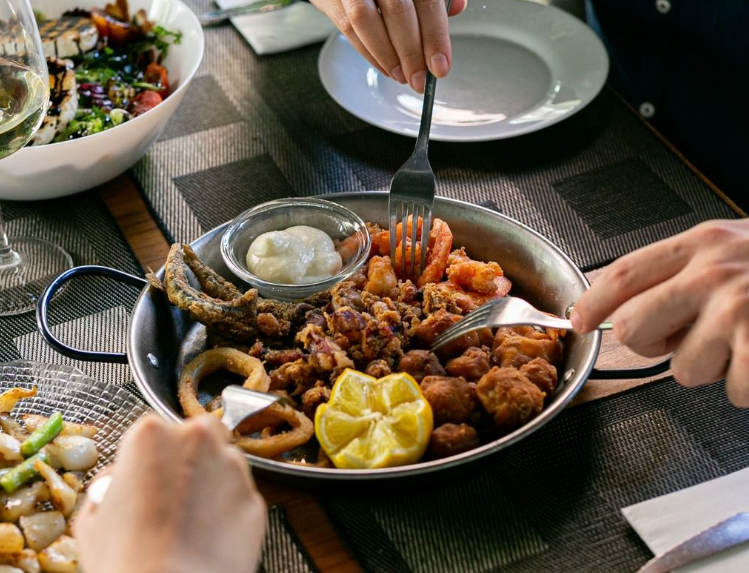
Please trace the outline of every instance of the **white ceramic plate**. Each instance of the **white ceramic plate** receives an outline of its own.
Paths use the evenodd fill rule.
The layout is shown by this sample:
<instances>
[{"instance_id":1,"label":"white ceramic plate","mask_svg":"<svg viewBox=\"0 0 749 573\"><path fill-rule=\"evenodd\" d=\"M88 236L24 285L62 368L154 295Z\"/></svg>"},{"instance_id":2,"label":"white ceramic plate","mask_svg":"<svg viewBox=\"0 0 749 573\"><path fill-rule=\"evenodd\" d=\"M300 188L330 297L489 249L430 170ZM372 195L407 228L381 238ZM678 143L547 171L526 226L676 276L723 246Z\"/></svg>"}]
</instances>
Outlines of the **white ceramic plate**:
<instances>
[{"instance_id":1,"label":"white ceramic plate","mask_svg":"<svg viewBox=\"0 0 749 573\"><path fill-rule=\"evenodd\" d=\"M507 138L535 131L565 119L584 107L598 94L608 75L608 57L600 40L586 24L561 9L520 0L473 0L463 14L451 19L450 28L453 45L453 69L446 79L438 81L431 133L431 139L442 141L481 141ZM423 99L409 88L381 75L359 55L342 35L337 34L328 39L320 54L319 71L322 82L328 92L341 106L360 119L389 131L416 137Z\"/></svg>"},{"instance_id":2,"label":"white ceramic plate","mask_svg":"<svg viewBox=\"0 0 749 573\"><path fill-rule=\"evenodd\" d=\"M164 64L168 69L172 93L160 104L146 113L107 131L70 141L24 148L0 161L0 200L42 200L69 195L100 185L124 172L145 154L147 150L160 136L179 104L202 59L204 44L203 32L195 14L180 0L129 0L131 14L142 8L147 11L148 19L162 25L167 29L182 32L181 44L171 46ZM40 10L49 18L59 17L64 11L77 8L88 9L105 5L108 0L32 0L33 7Z\"/></svg>"}]
</instances>

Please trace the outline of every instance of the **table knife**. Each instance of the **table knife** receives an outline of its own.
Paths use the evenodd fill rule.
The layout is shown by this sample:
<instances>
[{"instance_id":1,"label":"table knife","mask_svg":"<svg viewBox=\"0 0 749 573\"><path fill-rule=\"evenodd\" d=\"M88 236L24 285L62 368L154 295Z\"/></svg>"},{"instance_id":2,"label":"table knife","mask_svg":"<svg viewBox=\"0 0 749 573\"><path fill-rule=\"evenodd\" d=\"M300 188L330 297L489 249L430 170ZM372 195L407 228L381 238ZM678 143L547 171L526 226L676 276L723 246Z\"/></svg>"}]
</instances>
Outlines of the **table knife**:
<instances>
[{"instance_id":1,"label":"table knife","mask_svg":"<svg viewBox=\"0 0 749 573\"><path fill-rule=\"evenodd\" d=\"M743 511L701 532L652 559L636 572L638 573L668 573L675 569L692 563L749 541L749 513Z\"/></svg>"}]
</instances>

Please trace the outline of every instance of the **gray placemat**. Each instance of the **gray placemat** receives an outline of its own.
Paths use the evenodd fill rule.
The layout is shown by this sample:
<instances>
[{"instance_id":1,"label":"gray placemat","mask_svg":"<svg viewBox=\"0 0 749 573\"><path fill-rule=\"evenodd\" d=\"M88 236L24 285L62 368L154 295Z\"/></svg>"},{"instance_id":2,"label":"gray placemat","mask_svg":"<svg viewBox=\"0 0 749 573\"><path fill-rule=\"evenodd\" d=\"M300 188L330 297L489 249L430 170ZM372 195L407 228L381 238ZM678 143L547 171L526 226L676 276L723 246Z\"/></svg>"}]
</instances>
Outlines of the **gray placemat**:
<instances>
[{"instance_id":1,"label":"gray placemat","mask_svg":"<svg viewBox=\"0 0 749 573\"><path fill-rule=\"evenodd\" d=\"M47 239L62 246L71 254L75 265L97 264L112 267L141 276L142 270L120 231L98 195L93 191L66 198L42 202L2 202L9 235L26 235ZM50 321L57 336L73 346L90 350L124 351L128 315L137 297L138 290L112 281L90 277L71 281L53 300L50 309ZM0 362L21 359L75 366L93 378L128 387L132 392L135 388L127 366L75 361L61 356L45 343L36 327L35 314L31 312L20 316L0 318Z\"/></svg>"},{"instance_id":2,"label":"gray placemat","mask_svg":"<svg viewBox=\"0 0 749 573\"><path fill-rule=\"evenodd\" d=\"M620 508L712 479L749 466L749 410L735 409L727 400L722 383L689 390L669 381L566 411L542 429L484 463L437 483L426 480L416 489L344 496L329 493L320 497L344 540L367 573L481 573L498 572L633 573L653 556L621 515Z\"/></svg>"},{"instance_id":3,"label":"gray placemat","mask_svg":"<svg viewBox=\"0 0 749 573\"><path fill-rule=\"evenodd\" d=\"M73 258L76 265L94 264L112 267L141 276L143 272L125 239L101 200L94 191L54 201L26 203L2 202L9 235L29 235L50 240L66 248ZM52 301L50 321L57 336L72 346L91 350L124 351L129 314L139 290L113 281L90 277L82 277L71 282ZM0 317L0 363L21 359L74 366L93 378L122 386L142 399L132 379L127 365L85 362L65 358L48 346L37 331L34 312L15 317ZM269 513L269 523L261 569L265 573L316 573L314 566L289 526L282 508L273 506Z\"/></svg>"},{"instance_id":4,"label":"gray placemat","mask_svg":"<svg viewBox=\"0 0 749 573\"><path fill-rule=\"evenodd\" d=\"M312 195L331 192L387 189L392 175L412 152L413 140L372 127L345 112L326 93L317 75L318 45L271 56L257 57L233 28L228 26L207 29L205 58L180 107L161 138L133 171L143 190L144 197L168 238L187 242L260 202L283 197ZM607 88L593 103L572 118L539 132L503 141L469 144L432 142L430 155L438 183L438 194L492 207L537 229L561 247L584 269L596 268L632 250L684 230L705 219L735 217L734 213L640 122ZM198 13L209 8L208 0L192 0L188 2Z\"/></svg>"},{"instance_id":5,"label":"gray placemat","mask_svg":"<svg viewBox=\"0 0 749 573\"><path fill-rule=\"evenodd\" d=\"M263 548L263 558L257 573L315 573L319 571L303 548L290 525L283 507L276 505L269 508L267 535Z\"/></svg>"}]
</instances>

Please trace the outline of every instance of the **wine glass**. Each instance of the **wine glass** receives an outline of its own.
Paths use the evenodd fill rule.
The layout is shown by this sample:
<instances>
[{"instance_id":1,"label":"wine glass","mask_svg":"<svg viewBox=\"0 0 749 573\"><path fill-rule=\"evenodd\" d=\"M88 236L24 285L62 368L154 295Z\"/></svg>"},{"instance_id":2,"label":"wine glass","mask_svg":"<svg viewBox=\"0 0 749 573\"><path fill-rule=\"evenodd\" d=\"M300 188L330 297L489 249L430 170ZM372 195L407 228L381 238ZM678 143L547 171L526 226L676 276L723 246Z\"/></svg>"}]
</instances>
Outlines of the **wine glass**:
<instances>
[{"instance_id":1,"label":"wine glass","mask_svg":"<svg viewBox=\"0 0 749 573\"><path fill-rule=\"evenodd\" d=\"M32 137L41 124L47 112L49 97L49 80L46 60L34 13L28 0L0 0L0 160L21 149ZM31 237L8 237L0 207L0 316L17 315L34 309L38 298L50 279L72 266L72 258L64 249L48 241Z\"/></svg>"}]
</instances>

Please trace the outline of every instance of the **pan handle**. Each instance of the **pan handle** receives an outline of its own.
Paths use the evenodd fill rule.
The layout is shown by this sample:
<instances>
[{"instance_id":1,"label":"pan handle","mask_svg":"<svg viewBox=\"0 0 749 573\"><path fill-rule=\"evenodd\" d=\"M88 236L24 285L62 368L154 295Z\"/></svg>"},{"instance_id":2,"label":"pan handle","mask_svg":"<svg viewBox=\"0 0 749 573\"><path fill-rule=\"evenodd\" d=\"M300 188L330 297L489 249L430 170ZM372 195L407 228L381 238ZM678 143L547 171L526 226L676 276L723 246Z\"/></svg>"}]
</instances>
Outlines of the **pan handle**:
<instances>
[{"instance_id":1,"label":"pan handle","mask_svg":"<svg viewBox=\"0 0 749 573\"><path fill-rule=\"evenodd\" d=\"M38 329L48 344L61 354L70 358L84 361L118 363L127 363L128 359L126 353L114 353L80 350L67 345L52 334L49 324L48 317L50 301L56 292L67 282L75 277L89 275L107 277L140 288L145 287L148 283L145 279L111 268L94 265L87 265L73 268L66 271L53 280L46 288L38 301L36 317Z\"/></svg>"},{"instance_id":2,"label":"pan handle","mask_svg":"<svg viewBox=\"0 0 749 573\"><path fill-rule=\"evenodd\" d=\"M589 375L590 379L610 380L613 379L635 379L652 377L665 372L670 369L670 362L673 355L670 355L661 361L645 367L626 369L605 369L601 370L594 368Z\"/></svg>"}]
</instances>

